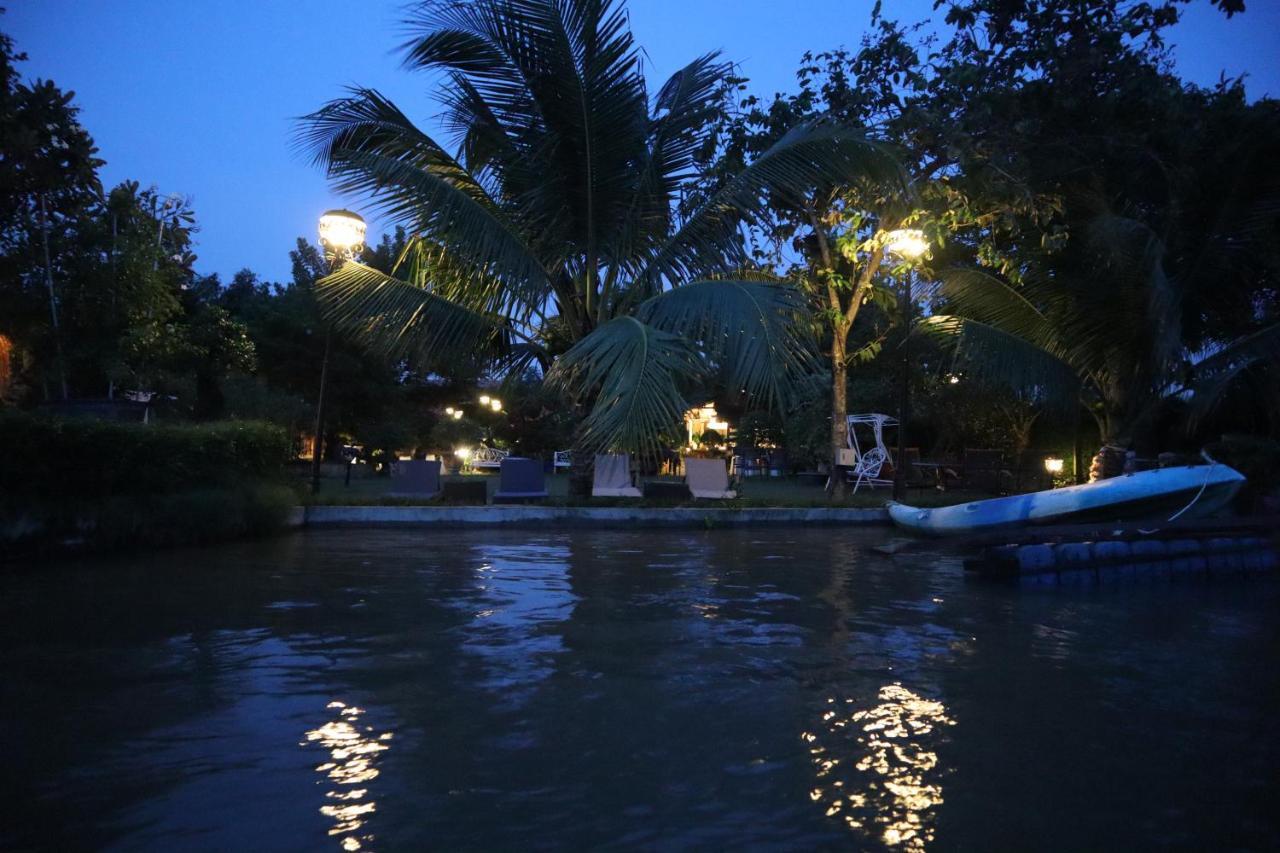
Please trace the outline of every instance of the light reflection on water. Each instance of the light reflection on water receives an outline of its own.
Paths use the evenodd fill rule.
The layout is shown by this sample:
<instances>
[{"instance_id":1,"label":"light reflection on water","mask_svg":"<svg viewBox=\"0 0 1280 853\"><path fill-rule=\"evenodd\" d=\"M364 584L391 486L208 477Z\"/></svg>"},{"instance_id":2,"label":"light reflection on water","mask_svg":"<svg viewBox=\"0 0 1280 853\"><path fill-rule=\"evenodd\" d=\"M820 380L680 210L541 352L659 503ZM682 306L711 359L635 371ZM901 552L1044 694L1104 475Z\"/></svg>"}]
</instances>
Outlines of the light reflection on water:
<instances>
[{"instance_id":1,"label":"light reflection on water","mask_svg":"<svg viewBox=\"0 0 1280 853\"><path fill-rule=\"evenodd\" d=\"M363 709L334 700L325 707L337 712L336 717L317 728L306 732L301 747L316 744L328 750L330 759L314 767L334 787L325 794L326 799L334 801L320 807L320 813L333 820L335 824L327 831L330 836L340 837L340 845L344 851L368 850L374 834L360 831L377 808L367 785L380 775L376 765L381 753L386 751L393 736L392 732L374 733L373 726L367 726L361 731L359 718L365 713Z\"/></svg>"},{"instance_id":2,"label":"light reflection on water","mask_svg":"<svg viewBox=\"0 0 1280 853\"><path fill-rule=\"evenodd\" d=\"M810 799L824 808L825 816L839 820L856 833L877 836L883 844L908 850L923 850L934 838L934 811L943 801L938 754L932 748L939 740L942 727L955 725L941 702L926 699L897 683L880 688L878 706L857 711L851 698L841 703L830 697L818 732L802 732L802 740L808 744L818 783L810 792Z\"/></svg>"},{"instance_id":3,"label":"light reflection on water","mask_svg":"<svg viewBox=\"0 0 1280 853\"><path fill-rule=\"evenodd\" d=\"M888 534L878 530L791 529L762 531L313 531L282 539L183 554L179 576L172 553L127 559L124 565L0 574L0 746L9 776L0 850L267 850L752 849L1096 849L1099 837L1115 848L1277 849L1280 826L1273 803L1280 735L1276 726L1280 583L1154 584L1140 588L1030 591L970 583L949 553L881 556L867 550ZM1213 808L1204 808L1204 778L1214 779Z\"/></svg>"}]
</instances>

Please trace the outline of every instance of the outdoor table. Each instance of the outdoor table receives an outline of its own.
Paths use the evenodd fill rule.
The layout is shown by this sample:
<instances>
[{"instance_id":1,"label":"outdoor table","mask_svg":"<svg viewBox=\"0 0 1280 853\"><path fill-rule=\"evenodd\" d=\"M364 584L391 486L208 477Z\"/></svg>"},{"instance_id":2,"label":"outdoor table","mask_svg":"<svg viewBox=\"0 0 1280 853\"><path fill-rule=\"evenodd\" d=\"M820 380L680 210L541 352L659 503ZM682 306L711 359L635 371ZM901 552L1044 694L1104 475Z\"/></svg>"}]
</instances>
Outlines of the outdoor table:
<instances>
[{"instance_id":1,"label":"outdoor table","mask_svg":"<svg viewBox=\"0 0 1280 853\"><path fill-rule=\"evenodd\" d=\"M930 462L913 462L912 465L924 472L932 472L935 480L935 486L938 491L946 491L946 486L944 473L948 466L946 463Z\"/></svg>"}]
</instances>

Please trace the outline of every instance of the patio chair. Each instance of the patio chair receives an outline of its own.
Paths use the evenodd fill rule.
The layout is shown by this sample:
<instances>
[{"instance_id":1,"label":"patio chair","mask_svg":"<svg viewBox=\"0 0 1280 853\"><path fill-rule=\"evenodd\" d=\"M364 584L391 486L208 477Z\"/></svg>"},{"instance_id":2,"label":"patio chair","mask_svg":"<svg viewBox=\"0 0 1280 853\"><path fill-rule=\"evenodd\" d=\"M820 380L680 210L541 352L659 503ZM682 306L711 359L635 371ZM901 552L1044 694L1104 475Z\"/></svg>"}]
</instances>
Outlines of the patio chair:
<instances>
[{"instance_id":1,"label":"patio chair","mask_svg":"<svg viewBox=\"0 0 1280 853\"><path fill-rule=\"evenodd\" d=\"M592 497L642 497L641 490L634 485L630 468L630 456L626 454L599 454L595 456Z\"/></svg>"},{"instance_id":2,"label":"patio chair","mask_svg":"<svg viewBox=\"0 0 1280 853\"><path fill-rule=\"evenodd\" d=\"M684 458L686 482L693 497L708 499L733 499L737 497L737 492L731 489L725 460L716 458Z\"/></svg>"},{"instance_id":3,"label":"patio chair","mask_svg":"<svg viewBox=\"0 0 1280 853\"><path fill-rule=\"evenodd\" d=\"M541 460L523 457L506 456L500 463L499 487L493 496L494 502L518 502L545 499L548 495L544 468Z\"/></svg>"},{"instance_id":4,"label":"patio chair","mask_svg":"<svg viewBox=\"0 0 1280 853\"><path fill-rule=\"evenodd\" d=\"M440 493L441 489L440 478L441 462L437 460L406 460L391 463L391 488L388 494L393 497L431 498Z\"/></svg>"}]
</instances>

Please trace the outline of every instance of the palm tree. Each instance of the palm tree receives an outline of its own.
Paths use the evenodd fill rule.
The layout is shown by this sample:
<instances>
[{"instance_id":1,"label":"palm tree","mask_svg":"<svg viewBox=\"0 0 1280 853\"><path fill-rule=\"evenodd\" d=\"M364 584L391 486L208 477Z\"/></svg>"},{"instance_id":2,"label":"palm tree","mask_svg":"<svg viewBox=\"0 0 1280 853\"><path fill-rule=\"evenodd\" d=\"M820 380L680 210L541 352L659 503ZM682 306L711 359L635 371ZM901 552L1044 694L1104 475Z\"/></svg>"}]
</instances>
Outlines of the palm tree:
<instances>
[{"instance_id":1,"label":"palm tree","mask_svg":"<svg viewBox=\"0 0 1280 853\"><path fill-rule=\"evenodd\" d=\"M1208 254L1248 250L1259 231L1250 220L1250 232L1204 243L1203 256L1183 266L1184 276L1169 275L1172 258L1163 239L1138 219L1105 212L1094 216L1064 261L1050 267L1029 262L1012 281L976 268L943 271L939 292L945 312L924 319L921 325L951 341L954 357L969 373L1031 391L1041 403L1069 412L1082 405L1094 418L1102 445L1090 470L1100 472L1106 447L1128 447L1163 402L1179 396L1190 400L1193 416L1207 411L1237 377L1280 360L1280 323L1263 326L1234 340L1209 341L1198 354L1190 350L1183 328L1185 297L1189 290L1207 286L1193 278L1227 269Z\"/></svg>"},{"instance_id":2,"label":"palm tree","mask_svg":"<svg viewBox=\"0 0 1280 853\"><path fill-rule=\"evenodd\" d=\"M325 311L336 327L394 358L473 351L498 368L513 370L536 364L575 399L589 405L578 439L581 449L617 447L653 454L662 431L677 423L687 406L680 390L716 371L731 387L770 405L785 404L794 375L810 368L812 348L803 323L804 295L758 272L749 274L740 233L776 189L812 184L819 175L889 182L902 180L893 156L857 132L820 120L797 128L706 198L695 191L700 165L714 149L713 122L721 110L729 66L712 52L681 68L650 98L624 6L617 0L439 0L418 5L407 22L413 37L403 46L406 68L442 73L443 124L454 138L456 157L374 89L355 89L304 119L299 139L342 192L362 195L379 214L410 232L401 280L352 264L318 284Z\"/></svg>"}]
</instances>

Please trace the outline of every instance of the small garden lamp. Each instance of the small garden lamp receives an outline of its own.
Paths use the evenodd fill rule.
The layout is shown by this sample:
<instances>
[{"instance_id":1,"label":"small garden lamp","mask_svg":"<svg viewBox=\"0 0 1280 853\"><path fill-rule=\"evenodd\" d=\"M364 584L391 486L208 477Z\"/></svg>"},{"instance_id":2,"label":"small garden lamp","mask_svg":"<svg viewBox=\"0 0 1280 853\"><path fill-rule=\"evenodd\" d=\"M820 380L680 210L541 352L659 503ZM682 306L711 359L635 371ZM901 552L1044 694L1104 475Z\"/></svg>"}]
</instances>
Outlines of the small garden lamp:
<instances>
[{"instance_id":1,"label":"small garden lamp","mask_svg":"<svg viewBox=\"0 0 1280 853\"><path fill-rule=\"evenodd\" d=\"M487 394L479 396L479 403L483 406L489 406L491 398Z\"/></svg>"},{"instance_id":2,"label":"small garden lamp","mask_svg":"<svg viewBox=\"0 0 1280 853\"><path fill-rule=\"evenodd\" d=\"M1062 474L1064 467L1064 460L1060 457L1051 456L1044 459L1044 467L1047 473L1055 477Z\"/></svg>"},{"instance_id":3,"label":"small garden lamp","mask_svg":"<svg viewBox=\"0 0 1280 853\"><path fill-rule=\"evenodd\" d=\"M501 400L495 398L491 398L488 402L493 412L502 412L502 405Z\"/></svg>"},{"instance_id":4,"label":"small garden lamp","mask_svg":"<svg viewBox=\"0 0 1280 853\"><path fill-rule=\"evenodd\" d=\"M366 224L363 218L354 212L343 209L331 209L320 216L318 229L319 238L332 272L337 271L344 263L354 260L363 248L366 230ZM312 494L318 493L320 485L320 467L323 447L324 409L327 370L331 347L332 330L326 329L325 343L315 424L315 441L312 464Z\"/></svg>"}]
</instances>

